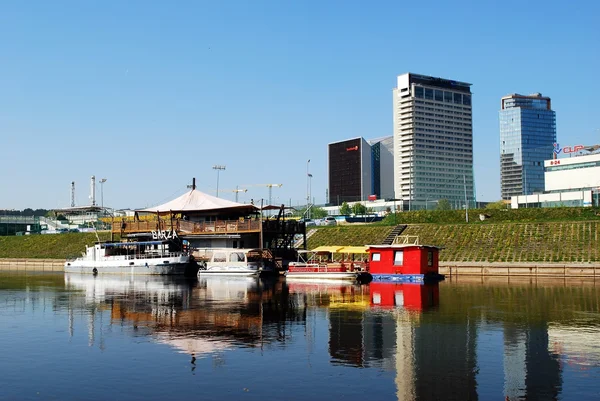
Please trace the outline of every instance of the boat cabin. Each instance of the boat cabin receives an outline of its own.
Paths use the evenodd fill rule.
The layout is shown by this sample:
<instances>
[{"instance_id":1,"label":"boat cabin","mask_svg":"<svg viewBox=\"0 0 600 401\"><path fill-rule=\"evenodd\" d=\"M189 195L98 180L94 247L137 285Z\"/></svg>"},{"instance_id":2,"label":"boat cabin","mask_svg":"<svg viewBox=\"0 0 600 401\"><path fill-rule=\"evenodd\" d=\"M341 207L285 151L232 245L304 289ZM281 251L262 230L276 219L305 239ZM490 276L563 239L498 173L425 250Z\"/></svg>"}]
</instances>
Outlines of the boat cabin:
<instances>
[{"instance_id":1,"label":"boat cabin","mask_svg":"<svg viewBox=\"0 0 600 401\"><path fill-rule=\"evenodd\" d=\"M440 279L444 277L439 275L439 252L440 248L435 246L412 244L394 244L390 245L370 245L368 250L369 252L369 272L372 276L374 281L379 280L388 281L423 281L429 279Z\"/></svg>"},{"instance_id":2,"label":"boat cabin","mask_svg":"<svg viewBox=\"0 0 600 401\"><path fill-rule=\"evenodd\" d=\"M184 246L179 243L166 240L160 241L140 241L118 242L100 242L86 249L87 257L92 260L100 260L103 258L122 258L126 259L149 258L160 258L173 256L177 256L184 253Z\"/></svg>"}]
</instances>

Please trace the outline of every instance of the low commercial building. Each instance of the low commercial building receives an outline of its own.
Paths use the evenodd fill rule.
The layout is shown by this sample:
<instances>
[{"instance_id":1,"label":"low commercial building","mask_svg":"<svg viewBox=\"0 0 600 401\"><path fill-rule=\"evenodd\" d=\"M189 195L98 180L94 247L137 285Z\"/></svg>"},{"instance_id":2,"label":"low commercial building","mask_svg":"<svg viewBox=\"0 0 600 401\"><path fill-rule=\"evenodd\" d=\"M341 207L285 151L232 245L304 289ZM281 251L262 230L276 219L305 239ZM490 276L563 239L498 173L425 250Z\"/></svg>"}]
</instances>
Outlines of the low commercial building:
<instances>
[{"instance_id":1,"label":"low commercial building","mask_svg":"<svg viewBox=\"0 0 600 401\"><path fill-rule=\"evenodd\" d=\"M515 196L511 197L511 208L536 207L546 207L577 206L582 207L600 206L600 153L594 153L600 149L600 145L585 147L580 145L561 148L556 143L555 154L564 154L571 155L571 157L558 158L544 161L545 191L541 193Z\"/></svg>"}]
</instances>

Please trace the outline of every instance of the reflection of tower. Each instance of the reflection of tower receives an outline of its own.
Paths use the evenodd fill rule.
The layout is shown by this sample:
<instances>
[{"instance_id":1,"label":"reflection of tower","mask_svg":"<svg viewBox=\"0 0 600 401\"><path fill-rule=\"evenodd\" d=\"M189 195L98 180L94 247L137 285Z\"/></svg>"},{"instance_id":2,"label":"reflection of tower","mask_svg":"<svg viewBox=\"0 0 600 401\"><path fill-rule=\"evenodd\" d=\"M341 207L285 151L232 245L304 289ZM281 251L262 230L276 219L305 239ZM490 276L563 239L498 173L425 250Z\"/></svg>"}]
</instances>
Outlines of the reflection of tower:
<instances>
[{"instance_id":1,"label":"reflection of tower","mask_svg":"<svg viewBox=\"0 0 600 401\"><path fill-rule=\"evenodd\" d=\"M520 330L509 327L504 329L504 374L505 378L504 391L506 399L511 400L523 399L534 400L557 399L561 388L561 369L557 356L551 353L549 349L549 338L547 324L539 326L532 326Z\"/></svg>"},{"instance_id":2,"label":"reflection of tower","mask_svg":"<svg viewBox=\"0 0 600 401\"><path fill-rule=\"evenodd\" d=\"M414 329L415 386L416 398L424 400L478 400L476 376L477 367L476 348L477 329L475 320L468 318L458 322L421 321L419 325Z\"/></svg>"},{"instance_id":3,"label":"reflection of tower","mask_svg":"<svg viewBox=\"0 0 600 401\"><path fill-rule=\"evenodd\" d=\"M411 314L403 310L402 312L397 314L396 327L396 377L395 382L397 390L397 400L402 401L415 400L415 358L413 346L414 338L414 332L413 325L418 324L415 319L411 319L411 317L417 317L420 315Z\"/></svg>"},{"instance_id":4,"label":"reflection of tower","mask_svg":"<svg viewBox=\"0 0 600 401\"><path fill-rule=\"evenodd\" d=\"M503 355L504 375L504 394L507 400L511 400L524 399L525 395L525 384L526 368L525 364L526 350L525 339L526 341L526 333L522 330L512 327L504 326L504 351Z\"/></svg>"},{"instance_id":5,"label":"reflection of tower","mask_svg":"<svg viewBox=\"0 0 600 401\"><path fill-rule=\"evenodd\" d=\"M330 354L334 361L352 365L362 367L364 362L363 355L363 335L362 324L363 312L359 311L338 309L332 309L329 316L330 324L329 349Z\"/></svg>"},{"instance_id":6,"label":"reflection of tower","mask_svg":"<svg viewBox=\"0 0 600 401\"><path fill-rule=\"evenodd\" d=\"M562 382L561 375L561 370L557 356L551 353L549 349L548 325L544 323L543 325L531 326L527 331L527 336L526 343L527 351L525 360L526 366L526 375L525 379L526 397L529 400L538 400L557 399L560 392Z\"/></svg>"}]
</instances>

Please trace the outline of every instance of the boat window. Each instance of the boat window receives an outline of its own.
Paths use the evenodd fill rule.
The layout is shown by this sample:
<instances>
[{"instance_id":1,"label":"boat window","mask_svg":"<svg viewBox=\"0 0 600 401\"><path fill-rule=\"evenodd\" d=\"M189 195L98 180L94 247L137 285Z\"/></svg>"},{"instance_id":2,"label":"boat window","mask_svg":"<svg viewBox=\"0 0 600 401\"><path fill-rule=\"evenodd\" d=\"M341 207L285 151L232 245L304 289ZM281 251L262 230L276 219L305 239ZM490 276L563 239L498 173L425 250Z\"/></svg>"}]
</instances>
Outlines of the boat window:
<instances>
[{"instance_id":1,"label":"boat window","mask_svg":"<svg viewBox=\"0 0 600 401\"><path fill-rule=\"evenodd\" d=\"M403 250L398 250L394 252L394 265L403 265Z\"/></svg>"},{"instance_id":2,"label":"boat window","mask_svg":"<svg viewBox=\"0 0 600 401\"><path fill-rule=\"evenodd\" d=\"M428 251L428 266L433 266L433 251L429 250L431 251Z\"/></svg>"},{"instance_id":3,"label":"boat window","mask_svg":"<svg viewBox=\"0 0 600 401\"><path fill-rule=\"evenodd\" d=\"M214 262L225 262L227 261L225 253L215 253L213 259Z\"/></svg>"},{"instance_id":4,"label":"boat window","mask_svg":"<svg viewBox=\"0 0 600 401\"><path fill-rule=\"evenodd\" d=\"M372 253L371 258L372 261L378 261L382 260L379 258L381 257L380 253Z\"/></svg>"},{"instance_id":5,"label":"boat window","mask_svg":"<svg viewBox=\"0 0 600 401\"><path fill-rule=\"evenodd\" d=\"M243 262L245 258L243 252L233 252L235 253L231 253L229 259L230 262Z\"/></svg>"}]
</instances>

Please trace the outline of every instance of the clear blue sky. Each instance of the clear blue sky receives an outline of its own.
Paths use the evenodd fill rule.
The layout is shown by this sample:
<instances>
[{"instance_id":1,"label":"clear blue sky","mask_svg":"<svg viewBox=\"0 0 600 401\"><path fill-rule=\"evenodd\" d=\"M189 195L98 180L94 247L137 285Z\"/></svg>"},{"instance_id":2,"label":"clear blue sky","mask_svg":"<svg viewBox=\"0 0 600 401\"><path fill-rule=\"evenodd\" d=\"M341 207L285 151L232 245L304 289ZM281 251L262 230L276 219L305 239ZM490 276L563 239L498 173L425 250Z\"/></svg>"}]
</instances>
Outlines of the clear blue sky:
<instances>
[{"instance_id":1,"label":"clear blue sky","mask_svg":"<svg viewBox=\"0 0 600 401\"><path fill-rule=\"evenodd\" d=\"M475 174L478 200L496 200L500 198L498 109L502 95L539 92L552 97L560 145L600 143L600 48L600 2L529 1L473 2L247 1L228 2L78 1L1 2L0 8L0 209L53 208L70 206L70 183L75 180L77 205L89 204L89 176L109 179L104 186L104 205L119 208L152 206L183 193L194 176L200 190L215 194L217 175L213 164L227 165L220 175L221 196L233 200L235 185L280 183L284 186L273 189L273 202L304 203L306 195L306 160L311 159L312 193L318 203L324 202L327 183L327 143L360 136L370 139L392 134L392 92L397 74L412 72L473 83ZM255 186L240 196L240 201L268 197L268 187Z\"/></svg>"}]
</instances>

